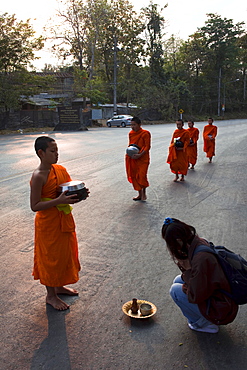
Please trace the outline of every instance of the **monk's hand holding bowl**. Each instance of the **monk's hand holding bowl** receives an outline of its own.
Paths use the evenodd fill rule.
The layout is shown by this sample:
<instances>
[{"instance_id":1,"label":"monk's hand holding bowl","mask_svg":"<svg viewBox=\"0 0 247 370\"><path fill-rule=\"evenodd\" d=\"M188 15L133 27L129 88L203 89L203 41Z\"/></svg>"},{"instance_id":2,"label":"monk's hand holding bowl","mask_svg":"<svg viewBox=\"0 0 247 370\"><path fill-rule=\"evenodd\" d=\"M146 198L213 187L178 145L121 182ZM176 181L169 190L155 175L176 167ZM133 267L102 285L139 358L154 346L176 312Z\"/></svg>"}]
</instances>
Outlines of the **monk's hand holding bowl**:
<instances>
[{"instance_id":1,"label":"monk's hand holding bowl","mask_svg":"<svg viewBox=\"0 0 247 370\"><path fill-rule=\"evenodd\" d=\"M89 197L90 192L88 188L84 188L85 191L84 192L83 200L84 200Z\"/></svg>"},{"instance_id":2,"label":"monk's hand holding bowl","mask_svg":"<svg viewBox=\"0 0 247 370\"><path fill-rule=\"evenodd\" d=\"M73 204L77 202L79 202L79 198L78 200L77 195L78 194L66 195L68 192L68 190L65 191L61 193L61 195L57 198L59 198L59 202L62 204Z\"/></svg>"},{"instance_id":3,"label":"monk's hand holding bowl","mask_svg":"<svg viewBox=\"0 0 247 370\"><path fill-rule=\"evenodd\" d=\"M142 153L135 154L131 157L134 159L138 159L143 155L143 151Z\"/></svg>"}]
</instances>

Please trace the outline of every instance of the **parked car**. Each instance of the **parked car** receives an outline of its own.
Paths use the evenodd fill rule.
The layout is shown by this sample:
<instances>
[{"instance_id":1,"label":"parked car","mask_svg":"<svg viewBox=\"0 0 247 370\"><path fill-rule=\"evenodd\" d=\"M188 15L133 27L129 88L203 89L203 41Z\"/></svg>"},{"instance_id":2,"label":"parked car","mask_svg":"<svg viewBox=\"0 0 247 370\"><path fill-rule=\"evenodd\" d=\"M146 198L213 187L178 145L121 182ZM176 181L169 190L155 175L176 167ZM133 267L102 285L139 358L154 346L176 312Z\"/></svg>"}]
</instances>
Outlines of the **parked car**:
<instances>
[{"instance_id":1,"label":"parked car","mask_svg":"<svg viewBox=\"0 0 247 370\"><path fill-rule=\"evenodd\" d=\"M106 122L107 126L109 127L113 126L122 127L130 126L131 122L131 121L133 117L129 115L118 115L114 116Z\"/></svg>"}]
</instances>

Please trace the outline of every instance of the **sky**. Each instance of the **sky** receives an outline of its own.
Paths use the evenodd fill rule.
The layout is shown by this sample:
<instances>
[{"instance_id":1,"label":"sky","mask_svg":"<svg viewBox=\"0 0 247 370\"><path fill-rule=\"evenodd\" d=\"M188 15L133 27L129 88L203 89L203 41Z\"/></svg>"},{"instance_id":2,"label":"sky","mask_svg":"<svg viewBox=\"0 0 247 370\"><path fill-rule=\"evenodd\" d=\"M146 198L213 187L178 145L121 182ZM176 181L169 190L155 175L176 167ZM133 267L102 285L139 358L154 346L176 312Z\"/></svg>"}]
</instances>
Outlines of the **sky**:
<instances>
[{"instance_id":1,"label":"sky","mask_svg":"<svg viewBox=\"0 0 247 370\"><path fill-rule=\"evenodd\" d=\"M244 0L206 0L202 1L194 0L153 0L153 3L162 6L167 3L167 8L163 10L162 14L166 21L166 25L165 30L167 39L173 34L185 40L189 37L188 36L196 31L198 27L202 27L207 19L206 13L216 13L223 18L232 19L234 23L245 21L247 28L247 2ZM56 14L60 3L56 0L43 0L37 3L33 0L9 0L1 3L1 8L0 13L15 14L18 20L25 20L29 18L32 25L38 36L43 34L43 29L48 23L49 18L55 19ZM57 59L53 58L47 47L36 54L42 58L33 63L37 69L43 68L45 63L55 65L59 64ZM129 0L134 6L135 10L139 11L141 7L149 6L150 0Z\"/></svg>"}]
</instances>

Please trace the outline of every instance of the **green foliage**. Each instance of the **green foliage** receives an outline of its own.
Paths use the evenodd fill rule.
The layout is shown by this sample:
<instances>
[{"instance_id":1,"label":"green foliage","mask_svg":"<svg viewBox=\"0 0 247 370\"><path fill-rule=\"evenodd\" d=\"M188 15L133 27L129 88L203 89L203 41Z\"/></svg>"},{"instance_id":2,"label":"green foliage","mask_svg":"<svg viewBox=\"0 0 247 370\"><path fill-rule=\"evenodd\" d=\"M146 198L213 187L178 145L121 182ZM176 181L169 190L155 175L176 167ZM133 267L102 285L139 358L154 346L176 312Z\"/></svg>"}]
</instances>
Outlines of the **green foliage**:
<instances>
[{"instance_id":1,"label":"green foliage","mask_svg":"<svg viewBox=\"0 0 247 370\"><path fill-rule=\"evenodd\" d=\"M58 56L70 61L69 65L60 69L60 71L74 73L74 95L80 97L89 98L93 104L112 102L116 86L118 102L133 103L145 110L155 109L164 119L176 119L180 108L184 110L186 114L191 116L214 115L219 112L219 104L226 101L227 111L247 110L246 92L247 44L247 35L243 28L244 22L234 24L232 19L221 18L218 14L208 14L204 25L196 30L187 40L183 41L173 35L165 40L164 28L166 20L163 14L167 6L160 7L152 2L138 14L134 10L133 5L127 0L62 0L65 7L59 14L60 24L52 27L49 31L49 37L53 36L54 42L53 50ZM19 96L29 96L48 88L49 79L37 80L37 76L25 70L34 58L35 51L43 47L43 38L34 38L34 32L29 22L17 21L14 15L3 14L0 18L0 92L0 106L7 110L11 107L17 107L20 101ZM46 64L44 71L48 72L57 71L55 67Z\"/></svg>"},{"instance_id":2,"label":"green foliage","mask_svg":"<svg viewBox=\"0 0 247 370\"><path fill-rule=\"evenodd\" d=\"M87 79L87 74L85 70L81 70L77 67L73 67L74 83L74 90L76 94L77 97L86 97L90 99L91 103L96 105L100 102L102 104L106 102L107 98L106 93L104 90L105 85L100 78L95 77L95 78L91 80L91 81Z\"/></svg>"},{"instance_id":3,"label":"green foliage","mask_svg":"<svg viewBox=\"0 0 247 370\"><path fill-rule=\"evenodd\" d=\"M139 36L144 29L144 25L138 18L131 5L128 0L111 1L103 0L66 0L67 7L65 11L60 13L61 26L52 28L55 44L53 49L65 58L72 56L79 69L86 72L88 84L87 84L88 97L90 93L88 89L92 89L95 84L94 80L101 80L100 84L105 84L104 93L108 92L109 96L108 99L112 100L113 89L114 63L114 42L117 42L117 59L118 75L124 75L126 80L131 85L130 77L132 67L140 62L141 57L144 53L142 42ZM127 89L125 98L128 99L130 89ZM102 91L102 88L95 90Z\"/></svg>"},{"instance_id":4,"label":"green foliage","mask_svg":"<svg viewBox=\"0 0 247 370\"><path fill-rule=\"evenodd\" d=\"M222 18L216 14L207 14L208 19L203 27L197 29L195 33L176 50L176 62L173 68L170 68L170 74L177 75L185 81L190 92L189 99L181 97L181 102L185 111L196 114L204 113L213 115L218 113L217 107L223 103L225 86L229 81L234 80L239 77L240 67L239 59L240 51L238 41L243 32L243 22L235 25L231 19Z\"/></svg>"},{"instance_id":5,"label":"green foliage","mask_svg":"<svg viewBox=\"0 0 247 370\"><path fill-rule=\"evenodd\" d=\"M43 79L42 81L35 76L27 72L26 68L31 62L35 58L34 53L36 50L40 50L43 46L43 41L42 37L34 38L34 31L28 20L25 22L21 21L17 21L15 15L9 15L6 13L0 16L0 107L6 111L7 111L11 108L19 108L20 104L20 97L30 95L39 90L39 86L43 86Z\"/></svg>"},{"instance_id":6,"label":"green foliage","mask_svg":"<svg viewBox=\"0 0 247 370\"><path fill-rule=\"evenodd\" d=\"M148 7L141 9L147 21L147 28L146 26L147 34L147 53L149 61L150 67L150 72L151 84L162 88L162 86L165 82L165 75L163 67L164 63L164 59L162 41L163 33L162 35L162 30L164 27L165 20L160 14L158 10L158 6L151 1ZM160 9L161 11L168 6L166 5Z\"/></svg>"},{"instance_id":7,"label":"green foliage","mask_svg":"<svg viewBox=\"0 0 247 370\"><path fill-rule=\"evenodd\" d=\"M0 72L11 72L26 67L34 58L35 60L34 51L42 49L43 45L43 37L35 38L34 37L35 32L30 24L30 20L24 21L17 21L15 15L9 15L6 13L0 16Z\"/></svg>"},{"instance_id":8,"label":"green foliage","mask_svg":"<svg viewBox=\"0 0 247 370\"><path fill-rule=\"evenodd\" d=\"M12 72L7 74L3 73L0 74L0 108L3 110L8 111L12 108L13 109L19 109L21 105L21 101L24 99L47 89L54 81L52 77L45 77L39 76L24 69Z\"/></svg>"}]
</instances>

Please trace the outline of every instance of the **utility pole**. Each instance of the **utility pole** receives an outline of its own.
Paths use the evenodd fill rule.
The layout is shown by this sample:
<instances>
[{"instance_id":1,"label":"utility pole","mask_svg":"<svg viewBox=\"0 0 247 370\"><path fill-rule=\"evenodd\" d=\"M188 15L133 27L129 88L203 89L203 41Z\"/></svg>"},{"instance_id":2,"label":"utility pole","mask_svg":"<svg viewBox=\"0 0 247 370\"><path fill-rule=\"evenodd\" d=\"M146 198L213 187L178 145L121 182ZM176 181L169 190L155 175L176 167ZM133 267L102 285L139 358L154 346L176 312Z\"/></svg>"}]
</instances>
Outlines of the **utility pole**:
<instances>
[{"instance_id":1,"label":"utility pole","mask_svg":"<svg viewBox=\"0 0 247 370\"><path fill-rule=\"evenodd\" d=\"M114 115L118 114L117 113L117 38L115 34L114 36L114 73L113 90L113 95L114 111Z\"/></svg>"},{"instance_id":2,"label":"utility pole","mask_svg":"<svg viewBox=\"0 0 247 370\"><path fill-rule=\"evenodd\" d=\"M221 106L221 101L220 103L221 99L221 73L222 75L221 70L221 66L219 70L218 85L218 106L217 113L218 111L218 116L220 116Z\"/></svg>"},{"instance_id":3,"label":"utility pole","mask_svg":"<svg viewBox=\"0 0 247 370\"><path fill-rule=\"evenodd\" d=\"M244 76L244 80L243 95L243 99L245 102L246 96L246 73Z\"/></svg>"}]
</instances>

